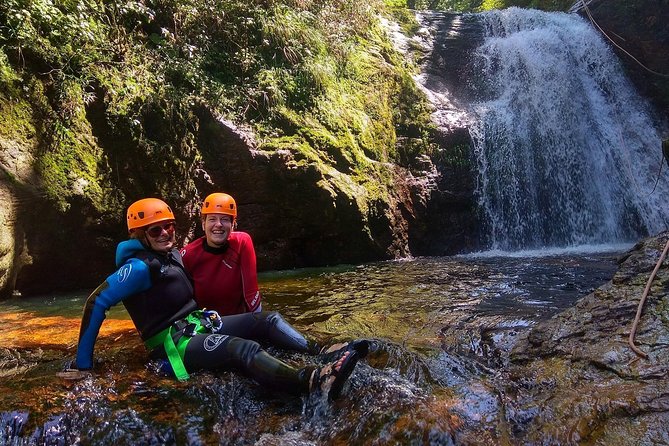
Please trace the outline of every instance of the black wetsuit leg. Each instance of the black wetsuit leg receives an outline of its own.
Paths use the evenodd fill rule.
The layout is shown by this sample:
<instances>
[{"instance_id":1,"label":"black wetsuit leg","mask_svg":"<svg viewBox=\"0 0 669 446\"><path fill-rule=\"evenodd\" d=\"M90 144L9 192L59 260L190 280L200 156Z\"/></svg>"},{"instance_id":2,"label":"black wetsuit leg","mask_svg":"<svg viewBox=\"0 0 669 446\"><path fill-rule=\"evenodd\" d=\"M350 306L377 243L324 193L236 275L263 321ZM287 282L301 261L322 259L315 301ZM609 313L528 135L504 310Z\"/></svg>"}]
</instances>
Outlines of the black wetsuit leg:
<instances>
[{"instance_id":1,"label":"black wetsuit leg","mask_svg":"<svg viewBox=\"0 0 669 446\"><path fill-rule=\"evenodd\" d=\"M298 370L275 358L262 349L257 342L233 336L218 334L199 334L191 338L187 346L184 357L184 364L189 372L200 370L235 370L245 374L262 385L295 394L307 393L309 389L309 379L314 367L307 367Z\"/></svg>"},{"instance_id":2,"label":"black wetsuit leg","mask_svg":"<svg viewBox=\"0 0 669 446\"><path fill-rule=\"evenodd\" d=\"M262 342L267 342L276 347L314 354L319 353L319 348L317 344L308 340L285 320L278 312L264 312L255 313L247 313L222 317L222 329L217 333L235 336L246 339L250 339Z\"/></svg>"}]
</instances>

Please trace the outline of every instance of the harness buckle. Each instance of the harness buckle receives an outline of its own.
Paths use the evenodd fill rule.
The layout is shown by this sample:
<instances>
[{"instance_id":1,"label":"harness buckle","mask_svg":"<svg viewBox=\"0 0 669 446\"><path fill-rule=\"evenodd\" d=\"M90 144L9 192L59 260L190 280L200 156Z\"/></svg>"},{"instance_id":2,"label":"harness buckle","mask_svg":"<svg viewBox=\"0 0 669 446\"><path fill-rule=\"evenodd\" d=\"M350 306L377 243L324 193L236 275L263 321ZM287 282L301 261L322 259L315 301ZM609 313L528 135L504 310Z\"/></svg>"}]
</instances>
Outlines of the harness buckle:
<instances>
[{"instance_id":1,"label":"harness buckle","mask_svg":"<svg viewBox=\"0 0 669 446\"><path fill-rule=\"evenodd\" d=\"M185 328L184 326L183 333L184 335L190 337L194 337L197 333L198 325L194 323L189 323Z\"/></svg>"}]
</instances>

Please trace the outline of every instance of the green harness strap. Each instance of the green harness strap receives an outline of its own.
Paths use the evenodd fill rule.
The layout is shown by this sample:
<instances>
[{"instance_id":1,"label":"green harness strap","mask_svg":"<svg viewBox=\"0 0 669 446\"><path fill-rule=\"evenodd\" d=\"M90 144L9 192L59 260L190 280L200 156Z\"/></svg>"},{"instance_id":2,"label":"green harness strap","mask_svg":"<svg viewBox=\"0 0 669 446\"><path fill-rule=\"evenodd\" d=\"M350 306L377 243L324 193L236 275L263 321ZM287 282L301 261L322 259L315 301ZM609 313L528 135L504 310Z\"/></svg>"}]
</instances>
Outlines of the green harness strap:
<instances>
[{"instance_id":1,"label":"green harness strap","mask_svg":"<svg viewBox=\"0 0 669 446\"><path fill-rule=\"evenodd\" d=\"M202 313L201 309L191 313L184 319L190 326L194 325L193 329L183 334L176 344L173 339L174 329L174 325L168 327L145 341L145 345L149 351L162 344L168 359L176 377L180 381L184 381L189 379L189 375L184 365L183 360L187 344L191 339L192 335L204 332L206 329L201 323Z\"/></svg>"}]
</instances>

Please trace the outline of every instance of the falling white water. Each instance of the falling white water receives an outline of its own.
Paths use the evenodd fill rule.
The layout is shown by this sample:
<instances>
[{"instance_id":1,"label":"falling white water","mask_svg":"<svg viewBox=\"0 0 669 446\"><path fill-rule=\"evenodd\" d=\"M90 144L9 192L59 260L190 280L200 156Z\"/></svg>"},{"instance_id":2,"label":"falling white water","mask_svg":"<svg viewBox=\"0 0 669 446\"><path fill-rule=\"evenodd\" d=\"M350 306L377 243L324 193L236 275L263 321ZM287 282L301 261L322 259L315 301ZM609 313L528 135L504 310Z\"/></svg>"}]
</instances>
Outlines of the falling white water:
<instances>
[{"instance_id":1,"label":"falling white water","mask_svg":"<svg viewBox=\"0 0 669 446\"><path fill-rule=\"evenodd\" d=\"M480 14L486 34L483 44L476 50L476 65L481 77L472 81L481 100L472 105L477 122L470 128L479 169L478 190L490 248L508 250L625 242L666 229L669 219L669 176L666 168L656 189L652 194L661 160L661 139L644 102L640 99L623 73L616 57L590 24L575 14L550 13L514 8Z\"/></svg>"}]
</instances>

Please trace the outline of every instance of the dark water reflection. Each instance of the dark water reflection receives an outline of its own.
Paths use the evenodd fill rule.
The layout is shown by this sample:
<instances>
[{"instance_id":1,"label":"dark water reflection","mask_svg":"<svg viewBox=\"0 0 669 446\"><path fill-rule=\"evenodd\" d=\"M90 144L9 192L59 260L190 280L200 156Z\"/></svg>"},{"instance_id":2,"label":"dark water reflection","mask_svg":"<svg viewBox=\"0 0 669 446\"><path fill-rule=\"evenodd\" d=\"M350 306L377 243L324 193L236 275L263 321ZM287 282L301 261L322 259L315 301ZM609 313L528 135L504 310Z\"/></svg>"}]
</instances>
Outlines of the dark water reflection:
<instances>
[{"instance_id":1,"label":"dark water reflection","mask_svg":"<svg viewBox=\"0 0 669 446\"><path fill-rule=\"evenodd\" d=\"M74 354L84 294L11 300L0 304L0 424L0 444L252 444L265 445L370 444L506 444L500 397L487 381L495 362L486 361L482 327L497 336L509 329L521 329L571 306L576 299L609 280L616 268L614 254L528 258L430 258L261 274L266 309L278 310L301 331L323 342L359 337L374 338L375 352L354 372L345 398L330 405L316 398L298 398L269 393L248 380L231 373L202 373L181 384L154 372L122 306L110 311L96 347L96 376L77 383L62 382L54 376ZM288 362L301 363L310 359L302 355L271 350ZM480 333L466 339L467 332Z\"/></svg>"}]
</instances>

